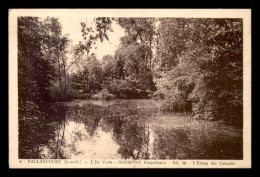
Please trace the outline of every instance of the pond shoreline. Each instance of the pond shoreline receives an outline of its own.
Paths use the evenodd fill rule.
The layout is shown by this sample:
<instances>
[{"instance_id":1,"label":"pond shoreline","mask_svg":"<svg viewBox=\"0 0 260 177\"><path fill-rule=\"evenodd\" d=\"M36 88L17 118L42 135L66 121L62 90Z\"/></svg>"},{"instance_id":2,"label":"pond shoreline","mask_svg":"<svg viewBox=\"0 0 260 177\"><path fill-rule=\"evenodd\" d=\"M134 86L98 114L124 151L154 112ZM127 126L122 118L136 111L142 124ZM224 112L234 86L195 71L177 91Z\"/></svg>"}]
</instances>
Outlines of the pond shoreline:
<instances>
[{"instance_id":1,"label":"pond shoreline","mask_svg":"<svg viewBox=\"0 0 260 177\"><path fill-rule=\"evenodd\" d=\"M140 101L144 100L146 101L150 100L152 102L156 103L159 108L163 103L166 100L160 99L155 99L151 98L143 99L145 98L131 99L125 99L115 98L107 100L99 99L100 100L92 99L85 99L77 98L79 99L74 99L66 101L58 101L52 104L58 104L74 102L101 102L106 103L119 101L119 102L123 100L130 101ZM200 122L202 121L211 122L215 122L226 125L239 129L243 128L241 126L241 125L228 124L226 123L222 120L217 120L199 119L195 119L191 117L191 115L195 114L191 112L193 111L177 111L159 110L162 112L166 114L185 114L185 116L189 116L192 121L196 121ZM105 105L104 103L103 105Z\"/></svg>"},{"instance_id":2,"label":"pond shoreline","mask_svg":"<svg viewBox=\"0 0 260 177\"><path fill-rule=\"evenodd\" d=\"M53 111L49 114L47 119L41 123L36 124L35 119L27 119L25 123L31 125L31 129L26 129L31 138L35 141L32 147L23 147L32 152L22 157L25 158L61 158L83 158L128 159L214 159L242 159L242 144L243 130L224 124L220 121L196 120L191 120L188 113L178 112L177 113L161 111L158 107L158 101L150 99L134 99L128 100L124 99L108 100L87 100L77 99L70 102L56 102L52 106ZM106 146L110 146L110 152L103 148L102 142L106 142ZM229 149L230 146L235 146L235 149Z\"/></svg>"}]
</instances>

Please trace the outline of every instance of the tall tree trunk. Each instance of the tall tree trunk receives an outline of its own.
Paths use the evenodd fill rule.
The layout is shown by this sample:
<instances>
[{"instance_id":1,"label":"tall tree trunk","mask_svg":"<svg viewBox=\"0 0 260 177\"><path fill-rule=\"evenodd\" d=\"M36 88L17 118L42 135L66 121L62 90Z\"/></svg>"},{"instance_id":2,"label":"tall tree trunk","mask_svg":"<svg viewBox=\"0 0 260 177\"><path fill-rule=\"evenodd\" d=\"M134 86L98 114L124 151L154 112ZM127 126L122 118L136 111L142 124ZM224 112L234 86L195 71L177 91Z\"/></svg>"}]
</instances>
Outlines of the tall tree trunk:
<instances>
[{"instance_id":1,"label":"tall tree trunk","mask_svg":"<svg viewBox=\"0 0 260 177\"><path fill-rule=\"evenodd\" d=\"M149 45L150 49L150 70L152 70L152 63L151 65L152 61L152 44L151 46L152 41L150 39L150 47Z\"/></svg>"},{"instance_id":2,"label":"tall tree trunk","mask_svg":"<svg viewBox=\"0 0 260 177\"><path fill-rule=\"evenodd\" d=\"M62 55L63 67L64 81L64 95L66 98L66 90L67 86L66 73L66 65L65 60Z\"/></svg>"},{"instance_id":3,"label":"tall tree trunk","mask_svg":"<svg viewBox=\"0 0 260 177\"><path fill-rule=\"evenodd\" d=\"M62 91L61 80L62 82L61 75L61 65L60 58L59 43L59 39L58 37L57 49L57 53L58 63L59 73L59 77L60 91L60 99L62 96Z\"/></svg>"},{"instance_id":4,"label":"tall tree trunk","mask_svg":"<svg viewBox=\"0 0 260 177\"><path fill-rule=\"evenodd\" d=\"M61 73L61 69L60 62L59 53L58 55L58 61L59 75L59 80L60 94L60 99L62 96L62 88L61 81L62 83Z\"/></svg>"}]
</instances>

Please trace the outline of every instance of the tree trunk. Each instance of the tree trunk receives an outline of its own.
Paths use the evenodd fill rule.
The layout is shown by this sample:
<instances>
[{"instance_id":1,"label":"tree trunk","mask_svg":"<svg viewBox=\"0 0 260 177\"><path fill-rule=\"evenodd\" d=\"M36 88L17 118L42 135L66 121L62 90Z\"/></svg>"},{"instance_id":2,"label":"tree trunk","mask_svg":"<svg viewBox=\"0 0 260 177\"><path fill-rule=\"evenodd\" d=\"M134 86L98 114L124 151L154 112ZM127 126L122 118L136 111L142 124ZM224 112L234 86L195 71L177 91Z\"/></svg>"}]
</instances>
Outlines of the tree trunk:
<instances>
[{"instance_id":1,"label":"tree trunk","mask_svg":"<svg viewBox=\"0 0 260 177\"><path fill-rule=\"evenodd\" d=\"M57 50L57 55L58 61L59 75L60 90L60 99L62 96L62 91L61 80L62 82L61 75L61 66L60 62L61 64L60 59L60 55L59 51L60 53L59 48L59 39L58 37Z\"/></svg>"},{"instance_id":2,"label":"tree trunk","mask_svg":"<svg viewBox=\"0 0 260 177\"><path fill-rule=\"evenodd\" d=\"M64 95L66 98L66 89L67 85L66 74L66 68L65 64L66 66L65 61L62 55L63 64L63 68L64 78Z\"/></svg>"},{"instance_id":3,"label":"tree trunk","mask_svg":"<svg viewBox=\"0 0 260 177\"><path fill-rule=\"evenodd\" d=\"M152 41L150 39L150 70L152 70L152 63L151 65L152 61L152 44L151 46Z\"/></svg>"},{"instance_id":4,"label":"tree trunk","mask_svg":"<svg viewBox=\"0 0 260 177\"><path fill-rule=\"evenodd\" d=\"M61 80L62 82L61 75L61 68L60 63L59 52L58 54L58 62L59 74L59 78L60 92L60 99L62 96L62 91Z\"/></svg>"}]
</instances>

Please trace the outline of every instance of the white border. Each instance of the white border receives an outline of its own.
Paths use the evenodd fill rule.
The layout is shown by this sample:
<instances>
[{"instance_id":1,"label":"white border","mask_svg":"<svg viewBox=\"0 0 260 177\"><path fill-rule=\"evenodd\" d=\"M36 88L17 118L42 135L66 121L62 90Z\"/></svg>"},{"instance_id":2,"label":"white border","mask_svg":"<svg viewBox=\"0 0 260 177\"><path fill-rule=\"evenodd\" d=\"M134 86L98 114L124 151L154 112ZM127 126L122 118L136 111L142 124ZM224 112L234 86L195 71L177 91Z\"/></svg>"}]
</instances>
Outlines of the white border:
<instances>
[{"instance_id":1,"label":"white border","mask_svg":"<svg viewBox=\"0 0 260 177\"><path fill-rule=\"evenodd\" d=\"M9 12L9 68L9 143L9 167L12 168L251 168L251 10L249 9L11 9ZM167 162L167 165L145 165L143 159L141 165L125 165L119 164L119 160L111 160L112 165L102 164L102 158L100 160L101 164L94 164L90 164L90 160L85 160L80 164L64 164L63 160L61 164L45 163L28 163L28 160L22 160L22 163L19 163L18 154L18 103L17 56L18 52L17 47L17 16L30 16L45 17L50 16L61 17L174 17L197 18L243 18L243 42L243 106L244 119L243 134L243 160L199 160L201 162L216 162L216 165L182 165L182 162L192 163L197 160L179 160L179 165L173 165L172 160L156 160L162 162ZM232 162L236 165L220 165L219 162ZM88 162L87 164L83 162Z\"/></svg>"}]
</instances>

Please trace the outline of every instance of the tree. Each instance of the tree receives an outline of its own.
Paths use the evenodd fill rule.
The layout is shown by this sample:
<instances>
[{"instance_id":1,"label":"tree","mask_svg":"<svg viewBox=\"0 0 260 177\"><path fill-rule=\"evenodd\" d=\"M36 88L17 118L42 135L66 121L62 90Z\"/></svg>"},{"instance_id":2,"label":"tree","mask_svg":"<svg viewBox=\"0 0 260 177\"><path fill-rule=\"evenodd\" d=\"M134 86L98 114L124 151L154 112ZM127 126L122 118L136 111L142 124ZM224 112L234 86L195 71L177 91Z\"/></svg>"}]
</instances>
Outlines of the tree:
<instances>
[{"instance_id":1,"label":"tree","mask_svg":"<svg viewBox=\"0 0 260 177\"><path fill-rule=\"evenodd\" d=\"M45 41L45 32L42 27L43 25L38 18L26 17L19 17L18 20L18 80L19 84L18 88L20 103L22 103L27 100L33 101L38 104L46 102L50 99L50 91L51 83L55 78L55 68L52 61L48 58L51 54L47 55L43 50L44 46L49 45L49 41Z\"/></svg>"},{"instance_id":2,"label":"tree","mask_svg":"<svg viewBox=\"0 0 260 177\"><path fill-rule=\"evenodd\" d=\"M156 19L154 18L118 18L117 21L118 24L125 29L128 34L132 41L139 42L137 43L144 45L148 49L150 49L145 51L144 59L146 63L146 64L150 69L151 71L152 67L152 48L155 41L155 37L157 34L155 25Z\"/></svg>"},{"instance_id":3,"label":"tree","mask_svg":"<svg viewBox=\"0 0 260 177\"><path fill-rule=\"evenodd\" d=\"M39 145L47 140L43 138L47 135L42 135L48 116L45 112L49 112L50 108L48 104L52 99L53 83L57 82L57 76L61 73L57 72L56 51L56 42L53 34L56 29L48 23L41 19L33 17L19 17L18 20L18 100L19 140L19 158L39 158L37 153Z\"/></svg>"},{"instance_id":4,"label":"tree","mask_svg":"<svg viewBox=\"0 0 260 177\"><path fill-rule=\"evenodd\" d=\"M101 90L101 85L103 81L103 74L101 65L98 60L97 60L95 55L91 55L85 59L86 63L86 65L84 65L83 69L78 71L77 73L72 75L72 79L71 80L73 89L76 89L76 92L78 92L78 94L83 93L83 94L90 93L91 95Z\"/></svg>"},{"instance_id":5,"label":"tree","mask_svg":"<svg viewBox=\"0 0 260 177\"><path fill-rule=\"evenodd\" d=\"M160 24L158 30L160 35L159 40L159 47L158 54L160 57L161 67L161 71L166 72L170 90L170 95L182 94L184 100L192 102L192 110L196 118L204 119L225 120L223 121L241 124L242 117L242 40L242 21L239 19L160 19ZM183 84L188 88L188 93L183 88ZM160 77L157 83L160 83Z\"/></svg>"},{"instance_id":6,"label":"tree","mask_svg":"<svg viewBox=\"0 0 260 177\"><path fill-rule=\"evenodd\" d=\"M98 39L99 39L102 43L104 39L109 40L107 32L109 31L111 32L113 31L111 26L112 22L113 19L106 17L97 17L99 18L94 18L94 27L88 26L88 24L83 22L81 23L82 29L82 36L84 40L83 41L85 42L80 42L79 45L79 50L87 52L88 55L91 49L92 49L93 45L95 45Z\"/></svg>"},{"instance_id":7,"label":"tree","mask_svg":"<svg viewBox=\"0 0 260 177\"><path fill-rule=\"evenodd\" d=\"M116 64L115 59L113 56L109 55L105 55L102 60L102 65L101 63L103 70L103 75L105 78L113 80L112 79L114 78L115 74L115 69L116 65L114 64Z\"/></svg>"},{"instance_id":8,"label":"tree","mask_svg":"<svg viewBox=\"0 0 260 177\"><path fill-rule=\"evenodd\" d=\"M67 49L69 45L70 41L68 37L68 35L62 35L62 28L58 18L52 18L48 17L42 21L42 28L44 36L42 44L42 48L43 48L45 54L57 69L56 70L59 82L59 96L58 94L59 99L62 99L66 97L67 80L66 79L66 59ZM62 85L63 81L61 80L64 80L64 88Z\"/></svg>"}]
</instances>

